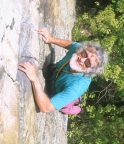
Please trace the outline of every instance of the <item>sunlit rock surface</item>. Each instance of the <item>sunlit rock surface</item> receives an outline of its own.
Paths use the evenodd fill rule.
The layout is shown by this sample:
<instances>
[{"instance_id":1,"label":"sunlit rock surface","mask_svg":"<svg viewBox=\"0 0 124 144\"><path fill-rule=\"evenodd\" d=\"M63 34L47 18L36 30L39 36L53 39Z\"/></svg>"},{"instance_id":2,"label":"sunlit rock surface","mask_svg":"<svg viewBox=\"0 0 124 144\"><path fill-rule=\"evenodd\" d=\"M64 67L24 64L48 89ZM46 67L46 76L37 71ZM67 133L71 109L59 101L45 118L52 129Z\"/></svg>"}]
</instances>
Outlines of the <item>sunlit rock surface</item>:
<instances>
[{"instance_id":1,"label":"sunlit rock surface","mask_svg":"<svg viewBox=\"0 0 124 144\"><path fill-rule=\"evenodd\" d=\"M38 35L36 30L41 27L47 27L52 35L60 38L71 39L71 31L73 27L75 18L75 0L35 0L1 0L0 3L0 144L67 144L67 123L68 117L64 115L57 111L52 112L48 114L44 114L40 112L34 100L31 84L25 74L18 70L18 63L25 61L31 61L35 62L38 71L38 75L42 85L45 89L45 83L44 74L46 71L46 66L51 62L55 62L62 58L66 52L65 50L54 45L47 45L42 41L42 37Z\"/></svg>"}]
</instances>

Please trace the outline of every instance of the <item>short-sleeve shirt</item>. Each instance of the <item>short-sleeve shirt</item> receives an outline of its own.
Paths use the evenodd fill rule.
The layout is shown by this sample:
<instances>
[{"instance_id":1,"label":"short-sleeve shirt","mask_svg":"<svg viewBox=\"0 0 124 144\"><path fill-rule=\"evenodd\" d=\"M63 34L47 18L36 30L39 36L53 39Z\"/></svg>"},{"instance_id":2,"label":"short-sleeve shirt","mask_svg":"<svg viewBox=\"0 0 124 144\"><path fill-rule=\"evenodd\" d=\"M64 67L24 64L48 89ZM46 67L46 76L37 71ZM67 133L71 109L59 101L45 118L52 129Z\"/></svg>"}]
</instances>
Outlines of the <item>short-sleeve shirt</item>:
<instances>
[{"instance_id":1,"label":"short-sleeve shirt","mask_svg":"<svg viewBox=\"0 0 124 144\"><path fill-rule=\"evenodd\" d=\"M55 92L56 94L50 99L54 107L58 110L59 110L71 102L77 99L84 94L87 90L91 82L91 77L87 77L82 74L75 73L71 73L69 70L69 64L62 69L67 71L61 71L56 81L55 86ZM58 70L67 60L69 60L76 51L77 48L81 46L81 44L76 42L73 42L68 48L69 51L67 53L63 59L61 60L56 64ZM56 72L54 72L53 77L51 79L51 85L54 86L54 78L56 74Z\"/></svg>"}]
</instances>

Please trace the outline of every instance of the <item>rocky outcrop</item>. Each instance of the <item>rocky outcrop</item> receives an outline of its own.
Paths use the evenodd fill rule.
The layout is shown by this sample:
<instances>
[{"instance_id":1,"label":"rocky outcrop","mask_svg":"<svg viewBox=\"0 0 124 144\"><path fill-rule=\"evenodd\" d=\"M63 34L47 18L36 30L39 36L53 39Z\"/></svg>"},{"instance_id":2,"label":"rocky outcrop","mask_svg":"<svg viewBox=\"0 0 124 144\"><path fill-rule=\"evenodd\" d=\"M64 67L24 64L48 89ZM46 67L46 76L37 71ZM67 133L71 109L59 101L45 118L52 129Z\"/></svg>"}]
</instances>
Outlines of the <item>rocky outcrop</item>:
<instances>
[{"instance_id":1,"label":"rocky outcrop","mask_svg":"<svg viewBox=\"0 0 124 144\"><path fill-rule=\"evenodd\" d=\"M66 131L67 133L67 120L69 118L65 115L63 115L57 111L54 111L48 114L44 114L40 112L34 99L31 84L25 74L18 70L18 63L24 61L31 61L35 62L38 71L38 75L40 79L42 85L45 89L45 83L44 74L46 70L46 66L51 62L55 62L62 58L66 52L65 50L54 45L47 45L42 41L42 37L38 35L36 30L41 27L47 27L52 35L60 38L71 39L71 31L73 27L75 18L75 1L65 0L66 1L56 0L1 0L0 3L0 144L66 144L67 142Z\"/></svg>"}]
</instances>

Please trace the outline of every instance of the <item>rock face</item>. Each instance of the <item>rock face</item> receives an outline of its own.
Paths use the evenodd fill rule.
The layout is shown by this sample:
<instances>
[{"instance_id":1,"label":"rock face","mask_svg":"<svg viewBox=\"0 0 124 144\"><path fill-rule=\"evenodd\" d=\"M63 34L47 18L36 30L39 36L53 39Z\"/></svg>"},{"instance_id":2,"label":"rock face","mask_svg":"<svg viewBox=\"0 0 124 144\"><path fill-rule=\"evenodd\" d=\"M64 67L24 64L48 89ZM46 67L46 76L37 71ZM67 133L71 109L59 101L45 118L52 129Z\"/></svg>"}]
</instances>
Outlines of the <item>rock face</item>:
<instances>
[{"instance_id":1,"label":"rock face","mask_svg":"<svg viewBox=\"0 0 124 144\"><path fill-rule=\"evenodd\" d=\"M51 62L55 62L62 58L66 52L65 50L54 45L47 45L42 41L42 37L38 35L36 30L41 27L47 27L51 34L59 38L71 39L71 31L73 27L75 18L75 1L73 0L33 0L1 0L0 3L0 144L67 144L67 138L66 134L67 128L67 121L68 117L65 115L63 115L57 111L52 112L48 114L44 114L39 111L34 99L30 81L28 79L24 73L18 70L18 63L24 61L31 61L35 62L38 71L38 75L40 79L42 85L45 89L45 83L44 74L46 70L46 66Z\"/></svg>"}]
</instances>

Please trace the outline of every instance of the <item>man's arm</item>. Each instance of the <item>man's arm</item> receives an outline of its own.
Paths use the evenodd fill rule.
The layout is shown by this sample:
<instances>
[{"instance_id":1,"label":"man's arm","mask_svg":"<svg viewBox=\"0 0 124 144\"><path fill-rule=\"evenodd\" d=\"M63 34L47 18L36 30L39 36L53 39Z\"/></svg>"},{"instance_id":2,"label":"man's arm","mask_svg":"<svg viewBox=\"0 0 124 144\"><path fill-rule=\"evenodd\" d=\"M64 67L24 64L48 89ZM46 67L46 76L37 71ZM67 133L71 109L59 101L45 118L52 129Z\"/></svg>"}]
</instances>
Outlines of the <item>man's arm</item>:
<instances>
[{"instance_id":1,"label":"man's arm","mask_svg":"<svg viewBox=\"0 0 124 144\"><path fill-rule=\"evenodd\" d=\"M47 28L43 28L38 30L38 34L41 34L42 36L42 38L44 42L49 44L50 43L57 45L66 49L68 48L68 46L72 44L72 41L71 40L67 40L56 38L51 36L48 31Z\"/></svg>"},{"instance_id":2,"label":"man's arm","mask_svg":"<svg viewBox=\"0 0 124 144\"><path fill-rule=\"evenodd\" d=\"M44 91L40 83L38 76L37 76L35 68L33 63L25 62L24 63L20 63L19 66L20 66L19 69L20 70L26 73L27 77L28 77L32 84L35 98L37 103L39 107L41 112L45 113L55 110L54 106L53 105L48 97Z\"/></svg>"}]
</instances>

